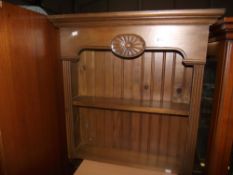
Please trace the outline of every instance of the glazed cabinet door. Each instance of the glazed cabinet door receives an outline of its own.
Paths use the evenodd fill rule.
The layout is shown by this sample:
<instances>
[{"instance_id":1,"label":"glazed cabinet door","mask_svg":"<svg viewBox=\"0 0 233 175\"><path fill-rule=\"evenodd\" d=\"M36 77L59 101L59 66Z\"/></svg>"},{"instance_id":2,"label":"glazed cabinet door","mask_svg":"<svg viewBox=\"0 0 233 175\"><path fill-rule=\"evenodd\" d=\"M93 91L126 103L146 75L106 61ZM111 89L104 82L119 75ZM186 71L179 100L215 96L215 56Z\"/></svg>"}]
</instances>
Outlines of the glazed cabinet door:
<instances>
[{"instance_id":1,"label":"glazed cabinet door","mask_svg":"<svg viewBox=\"0 0 233 175\"><path fill-rule=\"evenodd\" d=\"M57 30L48 21L46 17L4 2L0 9L0 17L1 21L0 26L0 91L0 125L1 135L0 144L1 174L14 175L56 175L62 174L63 161L63 131L61 123L63 117L62 92L59 73L60 69L58 46L58 35Z\"/></svg>"}]
</instances>

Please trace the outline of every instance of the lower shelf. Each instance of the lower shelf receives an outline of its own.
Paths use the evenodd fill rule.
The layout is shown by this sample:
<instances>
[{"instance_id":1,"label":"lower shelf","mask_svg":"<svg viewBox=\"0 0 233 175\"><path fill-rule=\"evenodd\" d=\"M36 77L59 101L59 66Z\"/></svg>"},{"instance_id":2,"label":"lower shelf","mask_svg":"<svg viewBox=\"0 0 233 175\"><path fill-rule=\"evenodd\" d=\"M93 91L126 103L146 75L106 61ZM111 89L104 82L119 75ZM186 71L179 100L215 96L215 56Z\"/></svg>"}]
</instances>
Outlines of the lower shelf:
<instances>
[{"instance_id":1,"label":"lower shelf","mask_svg":"<svg viewBox=\"0 0 233 175\"><path fill-rule=\"evenodd\" d=\"M165 175L168 173L160 171L155 171L143 169L135 168L126 166L122 166L113 164L98 162L99 161L94 161L84 160L74 174L75 175ZM168 174L175 175L174 173L170 173Z\"/></svg>"},{"instance_id":2,"label":"lower shelf","mask_svg":"<svg viewBox=\"0 0 233 175\"><path fill-rule=\"evenodd\" d=\"M98 161L100 161L117 164L121 165L125 165L140 168L144 168L159 171L167 172L178 173L180 168L180 163L176 158L164 156L158 156L141 153L137 152L118 149L110 148L106 148L87 145L80 145L77 151L77 157L83 159Z\"/></svg>"}]
</instances>

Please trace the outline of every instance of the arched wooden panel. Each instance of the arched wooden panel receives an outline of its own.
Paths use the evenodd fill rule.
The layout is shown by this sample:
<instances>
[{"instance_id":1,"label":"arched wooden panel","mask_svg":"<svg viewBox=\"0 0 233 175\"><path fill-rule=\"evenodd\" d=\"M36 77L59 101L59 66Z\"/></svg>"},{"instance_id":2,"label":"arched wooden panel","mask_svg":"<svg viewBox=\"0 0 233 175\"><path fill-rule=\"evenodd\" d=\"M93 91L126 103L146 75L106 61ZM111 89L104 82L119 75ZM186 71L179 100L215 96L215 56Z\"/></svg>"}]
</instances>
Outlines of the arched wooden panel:
<instances>
[{"instance_id":1,"label":"arched wooden panel","mask_svg":"<svg viewBox=\"0 0 233 175\"><path fill-rule=\"evenodd\" d=\"M115 97L118 98L152 100L168 102L185 103L189 103L190 99L192 72L192 67L187 67L182 64L182 57L179 53L173 52L148 52L137 58L128 60L126 59L122 59L114 55L110 52L98 51L86 51L82 53L81 58L78 63L73 65L73 70L74 74L73 79L76 84L74 84L73 90L77 96Z\"/></svg>"}]
</instances>

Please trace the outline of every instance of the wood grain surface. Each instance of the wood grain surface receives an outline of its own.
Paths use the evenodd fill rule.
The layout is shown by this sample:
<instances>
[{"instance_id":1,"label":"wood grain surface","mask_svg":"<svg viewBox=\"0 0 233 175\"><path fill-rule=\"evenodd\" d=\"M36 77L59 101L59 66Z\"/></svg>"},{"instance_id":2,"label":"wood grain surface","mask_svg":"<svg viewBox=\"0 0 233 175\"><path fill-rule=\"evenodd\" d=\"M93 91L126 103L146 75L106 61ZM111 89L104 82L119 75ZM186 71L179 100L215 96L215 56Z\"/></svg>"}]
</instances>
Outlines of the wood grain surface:
<instances>
[{"instance_id":1,"label":"wood grain surface","mask_svg":"<svg viewBox=\"0 0 233 175\"><path fill-rule=\"evenodd\" d=\"M65 156L65 149L63 119L64 119L62 86L59 74L61 70L59 59L59 53L58 30L48 21L46 17L20 8L16 6L3 2L3 6L0 10L1 25L0 30L0 83L0 125L4 146L4 154L5 160L4 164L8 175L28 175L32 174L39 175L48 175L55 174L59 175L63 173L63 163Z\"/></svg>"},{"instance_id":2,"label":"wood grain surface","mask_svg":"<svg viewBox=\"0 0 233 175\"><path fill-rule=\"evenodd\" d=\"M212 32L211 41L209 44L209 48L213 48L215 49L215 53L213 55L211 49L210 50L210 54L216 58L217 62L217 68L216 87L214 101L214 105L212 115L210 134L209 141L206 173L209 175L226 174L228 173L228 169L230 162L232 153L233 133L232 107L233 101L232 97L233 91L233 78L232 74L233 70L233 40L232 33L233 25L232 27L233 19L231 18L226 18L221 20L212 28Z\"/></svg>"},{"instance_id":3,"label":"wood grain surface","mask_svg":"<svg viewBox=\"0 0 233 175\"><path fill-rule=\"evenodd\" d=\"M129 167L125 166L121 166L112 164L103 163L92 161L84 160L81 165L74 174L75 175L131 175L129 174L138 175L161 175L170 174L175 175L175 173L166 173L162 171L155 171L143 169ZM167 171L171 172L168 170L167 170Z\"/></svg>"},{"instance_id":4,"label":"wood grain surface","mask_svg":"<svg viewBox=\"0 0 233 175\"><path fill-rule=\"evenodd\" d=\"M87 14L52 16L48 17L54 24L60 28L60 36L61 58L66 65L64 69L64 83L68 83L66 91L68 101L66 102L68 127L68 135L74 142L69 142L74 158L91 159L127 165L144 166L164 167L169 166L171 170L180 174L188 175L192 173L199 117L200 102L202 89L203 70L206 59L209 29L209 25L214 22L223 14L223 10L213 10L195 10L140 12L112 13ZM119 57L111 52L111 43L116 36L126 36L127 40L132 34L141 38L145 43L145 51L136 57L128 59L123 54ZM131 46L132 42L123 40L123 45Z\"/></svg>"}]
</instances>

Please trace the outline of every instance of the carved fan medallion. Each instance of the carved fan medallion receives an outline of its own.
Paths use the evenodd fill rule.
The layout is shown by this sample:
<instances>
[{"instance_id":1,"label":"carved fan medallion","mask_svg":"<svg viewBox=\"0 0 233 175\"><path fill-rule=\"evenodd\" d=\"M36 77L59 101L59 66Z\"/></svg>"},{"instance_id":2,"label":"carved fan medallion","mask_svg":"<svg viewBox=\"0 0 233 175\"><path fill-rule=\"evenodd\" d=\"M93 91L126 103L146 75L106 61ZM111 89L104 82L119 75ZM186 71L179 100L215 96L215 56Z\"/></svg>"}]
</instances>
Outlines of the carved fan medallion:
<instances>
[{"instance_id":1,"label":"carved fan medallion","mask_svg":"<svg viewBox=\"0 0 233 175\"><path fill-rule=\"evenodd\" d=\"M140 55L144 52L145 48L145 42L142 37L139 36L134 34L120 34L122 35L118 35L112 40L111 47L113 53L121 57L128 58L132 58L136 57Z\"/></svg>"}]
</instances>

